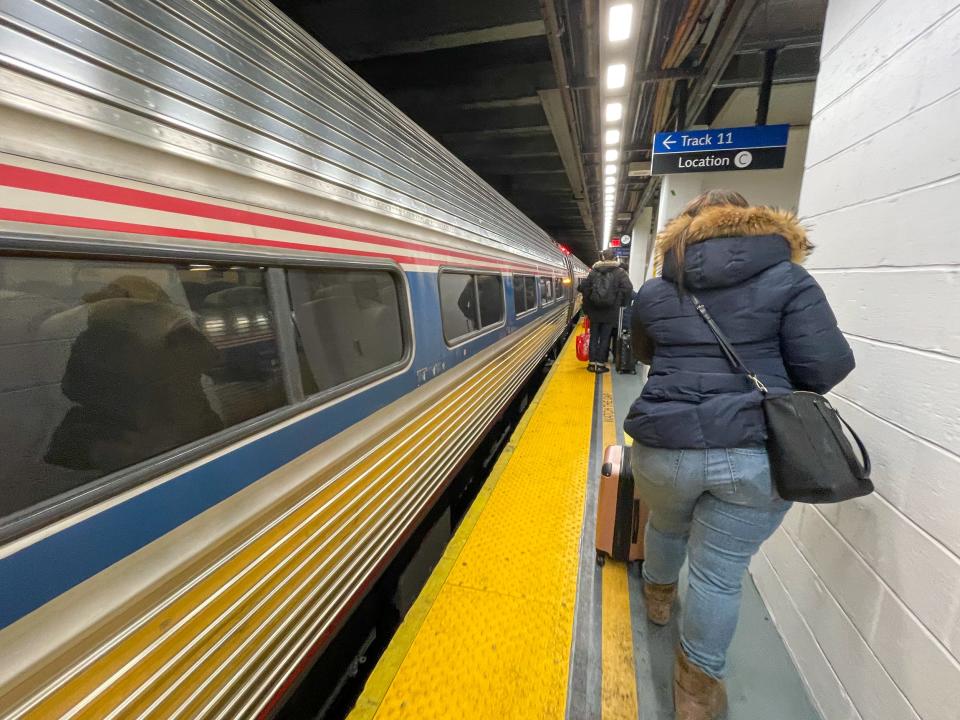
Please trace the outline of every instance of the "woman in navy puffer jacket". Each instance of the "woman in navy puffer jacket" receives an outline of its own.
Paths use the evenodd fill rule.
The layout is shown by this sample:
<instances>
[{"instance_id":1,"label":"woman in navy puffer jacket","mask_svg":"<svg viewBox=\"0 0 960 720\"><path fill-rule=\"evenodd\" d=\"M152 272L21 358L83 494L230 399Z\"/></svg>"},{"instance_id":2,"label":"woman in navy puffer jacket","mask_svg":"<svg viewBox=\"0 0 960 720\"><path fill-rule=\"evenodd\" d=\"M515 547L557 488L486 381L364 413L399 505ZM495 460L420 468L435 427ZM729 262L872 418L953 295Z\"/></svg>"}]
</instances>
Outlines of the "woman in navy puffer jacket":
<instances>
[{"instance_id":1,"label":"woman in navy puffer jacket","mask_svg":"<svg viewBox=\"0 0 960 720\"><path fill-rule=\"evenodd\" d=\"M780 499L773 486L764 443L766 435L761 396L749 379L730 365L690 298L694 293L772 394L796 389L826 392L853 370L854 358L818 283L799 265L813 248L793 214L762 207L751 207L739 193L713 190L695 199L657 238L657 251L662 261L662 277L645 282L632 307L632 340L637 359L651 366L647 382L628 415L623 428L635 441L631 455L638 489L651 509L643 571L648 618L656 624L668 623L681 566L689 554L690 571L675 672L674 696L678 720L708 720L723 713L725 656L738 620L742 577L752 556L779 525L790 504Z\"/></svg>"}]
</instances>

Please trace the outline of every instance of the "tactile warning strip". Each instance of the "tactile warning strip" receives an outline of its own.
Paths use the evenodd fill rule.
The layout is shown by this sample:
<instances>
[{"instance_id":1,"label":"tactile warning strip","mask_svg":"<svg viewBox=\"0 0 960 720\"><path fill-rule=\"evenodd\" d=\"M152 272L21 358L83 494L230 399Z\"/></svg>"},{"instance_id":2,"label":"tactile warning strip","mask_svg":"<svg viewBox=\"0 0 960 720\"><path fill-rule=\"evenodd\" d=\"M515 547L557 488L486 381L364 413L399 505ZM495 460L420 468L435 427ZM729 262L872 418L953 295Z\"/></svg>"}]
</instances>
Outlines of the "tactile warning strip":
<instances>
[{"instance_id":1,"label":"tactile warning strip","mask_svg":"<svg viewBox=\"0 0 960 720\"><path fill-rule=\"evenodd\" d=\"M427 584L369 680L349 720L426 719L528 720L564 717L577 581L577 567L589 457L594 378L576 358L571 338Z\"/></svg>"}]
</instances>

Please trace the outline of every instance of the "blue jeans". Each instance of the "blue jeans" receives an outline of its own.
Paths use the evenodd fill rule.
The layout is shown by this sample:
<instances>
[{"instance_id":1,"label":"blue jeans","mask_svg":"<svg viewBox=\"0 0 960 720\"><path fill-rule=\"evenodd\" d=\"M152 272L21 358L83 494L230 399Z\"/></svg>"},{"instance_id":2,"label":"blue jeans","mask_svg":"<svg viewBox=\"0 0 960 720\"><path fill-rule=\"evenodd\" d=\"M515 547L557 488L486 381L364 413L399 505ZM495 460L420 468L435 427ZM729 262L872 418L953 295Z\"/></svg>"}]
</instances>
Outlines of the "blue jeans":
<instances>
[{"instance_id":1,"label":"blue jeans","mask_svg":"<svg viewBox=\"0 0 960 720\"><path fill-rule=\"evenodd\" d=\"M644 580L657 584L676 583L685 558L689 555L689 585L684 602L680 631L681 645L688 658L712 677L723 678L726 655L738 621L743 576L754 553L779 526L791 504L779 497L773 485L766 450L758 447L680 450L653 448L634 443L631 460L638 493L651 509L645 536Z\"/></svg>"}]
</instances>

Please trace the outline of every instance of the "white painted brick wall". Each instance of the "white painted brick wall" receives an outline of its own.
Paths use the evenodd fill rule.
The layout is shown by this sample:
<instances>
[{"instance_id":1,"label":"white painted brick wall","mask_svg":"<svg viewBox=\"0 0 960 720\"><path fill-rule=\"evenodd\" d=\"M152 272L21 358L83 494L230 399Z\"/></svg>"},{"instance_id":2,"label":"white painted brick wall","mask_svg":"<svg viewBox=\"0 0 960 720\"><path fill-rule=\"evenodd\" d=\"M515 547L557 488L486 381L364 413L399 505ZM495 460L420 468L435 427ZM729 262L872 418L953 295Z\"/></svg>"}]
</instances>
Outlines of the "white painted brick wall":
<instances>
[{"instance_id":1,"label":"white painted brick wall","mask_svg":"<svg viewBox=\"0 0 960 720\"><path fill-rule=\"evenodd\" d=\"M828 9L799 209L818 247L808 265L824 288L857 357L858 369L836 389L833 401L866 441L874 460L875 495L835 506L797 506L754 562L750 570L825 720L959 720L960 716L960 316L960 233L955 218L960 201L960 1L831 0Z\"/></svg>"}]
</instances>

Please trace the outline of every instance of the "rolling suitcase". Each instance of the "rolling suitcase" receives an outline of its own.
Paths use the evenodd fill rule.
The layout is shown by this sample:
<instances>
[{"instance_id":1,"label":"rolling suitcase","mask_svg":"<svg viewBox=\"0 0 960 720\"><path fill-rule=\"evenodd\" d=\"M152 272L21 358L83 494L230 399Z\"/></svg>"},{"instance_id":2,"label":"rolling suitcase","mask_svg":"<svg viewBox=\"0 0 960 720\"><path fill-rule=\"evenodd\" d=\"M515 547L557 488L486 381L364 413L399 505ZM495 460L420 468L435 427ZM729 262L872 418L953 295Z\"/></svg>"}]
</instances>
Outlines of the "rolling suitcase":
<instances>
[{"instance_id":1,"label":"rolling suitcase","mask_svg":"<svg viewBox=\"0 0 960 720\"><path fill-rule=\"evenodd\" d=\"M617 372L621 374L636 374L636 361L633 354L631 339L629 328L625 326L624 317L624 308L620 308L620 313L615 344L614 361Z\"/></svg>"},{"instance_id":2,"label":"rolling suitcase","mask_svg":"<svg viewBox=\"0 0 960 720\"><path fill-rule=\"evenodd\" d=\"M635 493L632 473L630 467L630 453L626 446L612 445L605 448L602 465L598 501L596 531L596 555L598 564L603 564L607 557L626 562L644 559L644 531L649 512L645 505Z\"/></svg>"}]
</instances>

